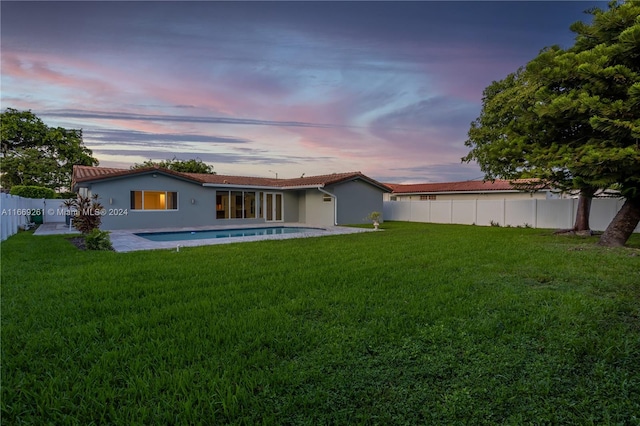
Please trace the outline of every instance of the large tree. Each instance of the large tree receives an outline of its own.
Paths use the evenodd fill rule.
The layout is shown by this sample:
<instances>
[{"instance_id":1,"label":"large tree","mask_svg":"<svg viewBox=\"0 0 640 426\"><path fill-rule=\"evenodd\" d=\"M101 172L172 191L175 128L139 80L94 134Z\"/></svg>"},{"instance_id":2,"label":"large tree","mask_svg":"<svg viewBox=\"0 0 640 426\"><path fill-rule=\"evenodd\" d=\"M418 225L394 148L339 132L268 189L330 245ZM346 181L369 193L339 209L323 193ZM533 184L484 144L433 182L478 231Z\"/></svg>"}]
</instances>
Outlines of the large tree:
<instances>
[{"instance_id":1,"label":"large tree","mask_svg":"<svg viewBox=\"0 0 640 426\"><path fill-rule=\"evenodd\" d=\"M43 121L30 111L20 111L8 107L1 115L0 119L1 145L0 168L2 175L2 185L8 189L15 185L32 185L46 187L58 191L69 188L71 180L73 165L98 165L98 160L92 156L92 151L83 145L82 131L57 127L48 127Z\"/></svg>"},{"instance_id":2,"label":"large tree","mask_svg":"<svg viewBox=\"0 0 640 426\"><path fill-rule=\"evenodd\" d=\"M205 163L199 159L180 160L175 157L174 158L160 161L156 161L148 160L143 163L137 163L130 167L132 169L136 169L150 167L160 167L179 172L190 173L195 173L216 174L212 166Z\"/></svg>"},{"instance_id":3,"label":"large tree","mask_svg":"<svg viewBox=\"0 0 640 426\"><path fill-rule=\"evenodd\" d=\"M631 2L610 2L608 10L593 9L587 12L594 16L591 25L579 22L570 27L576 34L575 46L565 51L556 46L544 50L524 68L499 82L495 82L485 90L481 115L472 125L466 145L472 148L465 160L477 160L488 178L501 177L509 178L536 177L566 187L573 187L588 195L601 188L616 188L626 200L624 206L603 235L600 243L606 245L624 245L640 218L640 4Z\"/></svg>"},{"instance_id":4,"label":"large tree","mask_svg":"<svg viewBox=\"0 0 640 426\"><path fill-rule=\"evenodd\" d=\"M564 124L560 126L541 120L535 107L541 103L538 92L540 88L539 76L530 69L522 68L500 81L494 82L484 90L482 114L472 123L466 145L473 148L463 161L477 160L486 178L492 180L498 178L513 180L526 179L518 185L524 189L544 183L562 191L580 191L580 200L573 231L589 231L589 216L591 199L597 189L577 176L571 169L572 154L566 148L589 137L593 131L590 127L583 125L590 119L584 112L563 116ZM553 117L547 114L548 120ZM525 178L536 178L529 181Z\"/></svg>"}]
</instances>

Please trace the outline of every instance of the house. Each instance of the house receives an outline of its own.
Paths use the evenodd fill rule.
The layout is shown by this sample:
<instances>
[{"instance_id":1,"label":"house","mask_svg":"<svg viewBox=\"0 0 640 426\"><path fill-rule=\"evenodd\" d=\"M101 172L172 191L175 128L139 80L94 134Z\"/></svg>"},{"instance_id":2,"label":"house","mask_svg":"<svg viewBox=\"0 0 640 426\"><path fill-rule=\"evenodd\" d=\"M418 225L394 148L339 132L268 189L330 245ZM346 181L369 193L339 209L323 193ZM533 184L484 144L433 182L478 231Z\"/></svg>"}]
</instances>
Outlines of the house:
<instances>
[{"instance_id":1,"label":"house","mask_svg":"<svg viewBox=\"0 0 640 426\"><path fill-rule=\"evenodd\" d=\"M318 226L327 226L366 223L366 216L373 211L383 211L383 194L392 190L386 186L358 172L340 173L291 179L280 179L177 172L161 168L122 169L84 166L73 166L72 190L84 195L97 194L105 210L101 227L106 230L176 227L260 224L269 223L301 223Z\"/></svg>"},{"instance_id":2,"label":"house","mask_svg":"<svg viewBox=\"0 0 640 426\"><path fill-rule=\"evenodd\" d=\"M516 186L512 182L505 180L485 181L471 180L457 182L410 184L384 184L393 190L384 196L385 201L426 201L431 200L446 201L450 200L507 199L511 200L526 199L543 199L560 198L558 194L553 192L551 188L545 185L534 185L525 190L517 184L531 183L531 181L516 181Z\"/></svg>"}]
</instances>

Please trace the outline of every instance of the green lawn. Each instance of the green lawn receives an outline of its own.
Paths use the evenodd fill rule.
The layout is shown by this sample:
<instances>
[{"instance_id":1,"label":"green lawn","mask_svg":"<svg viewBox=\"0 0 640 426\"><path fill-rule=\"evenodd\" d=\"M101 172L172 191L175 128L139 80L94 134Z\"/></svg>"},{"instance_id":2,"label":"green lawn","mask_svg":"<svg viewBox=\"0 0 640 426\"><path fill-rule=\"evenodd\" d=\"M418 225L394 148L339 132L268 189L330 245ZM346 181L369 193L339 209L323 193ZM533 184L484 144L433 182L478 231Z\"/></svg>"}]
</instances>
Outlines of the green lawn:
<instances>
[{"instance_id":1,"label":"green lawn","mask_svg":"<svg viewBox=\"0 0 640 426\"><path fill-rule=\"evenodd\" d=\"M2 424L8 424L339 424L640 424L640 235L633 235L628 249L597 248L593 240L554 235L545 230L386 222L383 232L316 238L222 245L165 251L123 253L79 251L62 236L34 237L30 232L17 234L1 244Z\"/></svg>"}]
</instances>

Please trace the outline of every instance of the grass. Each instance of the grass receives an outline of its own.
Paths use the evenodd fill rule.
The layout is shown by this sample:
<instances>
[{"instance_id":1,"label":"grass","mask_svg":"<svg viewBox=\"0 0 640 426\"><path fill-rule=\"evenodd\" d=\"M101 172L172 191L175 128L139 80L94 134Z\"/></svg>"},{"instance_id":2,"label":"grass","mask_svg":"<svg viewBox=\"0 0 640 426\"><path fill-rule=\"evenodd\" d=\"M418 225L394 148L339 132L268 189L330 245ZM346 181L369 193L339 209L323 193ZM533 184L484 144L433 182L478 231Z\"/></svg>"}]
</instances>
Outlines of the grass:
<instances>
[{"instance_id":1,"label":"grass","mask_svg":"<svg viewBox=\"0 0 640 426\"><path fill-rule=\"evenodd\" d=\"M62 236L34 237L29 231L12 237L1 245L2 291L2 421L7 424L567 424L640 424L640 235L633 235L629 248L609 249L594 246L594 239L558 236L544 230L385 222L383 232L316 238L184 248L180 251L120 252L80 252Z\"/></svg>"}]
</instances>

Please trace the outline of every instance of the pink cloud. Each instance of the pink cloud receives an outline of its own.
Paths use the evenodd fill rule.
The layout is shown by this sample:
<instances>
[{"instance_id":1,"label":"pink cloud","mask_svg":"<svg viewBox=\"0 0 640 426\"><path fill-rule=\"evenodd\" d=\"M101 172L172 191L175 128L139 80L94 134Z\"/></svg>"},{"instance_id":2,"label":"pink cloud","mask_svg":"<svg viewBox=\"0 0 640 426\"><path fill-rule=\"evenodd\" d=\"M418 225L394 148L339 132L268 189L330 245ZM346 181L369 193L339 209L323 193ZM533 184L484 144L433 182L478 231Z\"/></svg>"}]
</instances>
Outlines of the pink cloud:
<instances>
[{"instance_id":1,"label":"pink cloud","mask_svg":"<svg viewBox=\"0 0 640 426\"><path fill-rule=\"evenodd\" d=\"M65 89L75 93L86 93L95 96L104 96L116 90L115 85L110 83L108 79L92 77L85 77L79 74L91 75L92 64L76 60L72 58L63 58L52 55L19 53L10 51L4 51L2 56L3 74L7 77L20 81L24 87L38 87L45 90L48 88Z\"/></svg>"}]
</instances>

